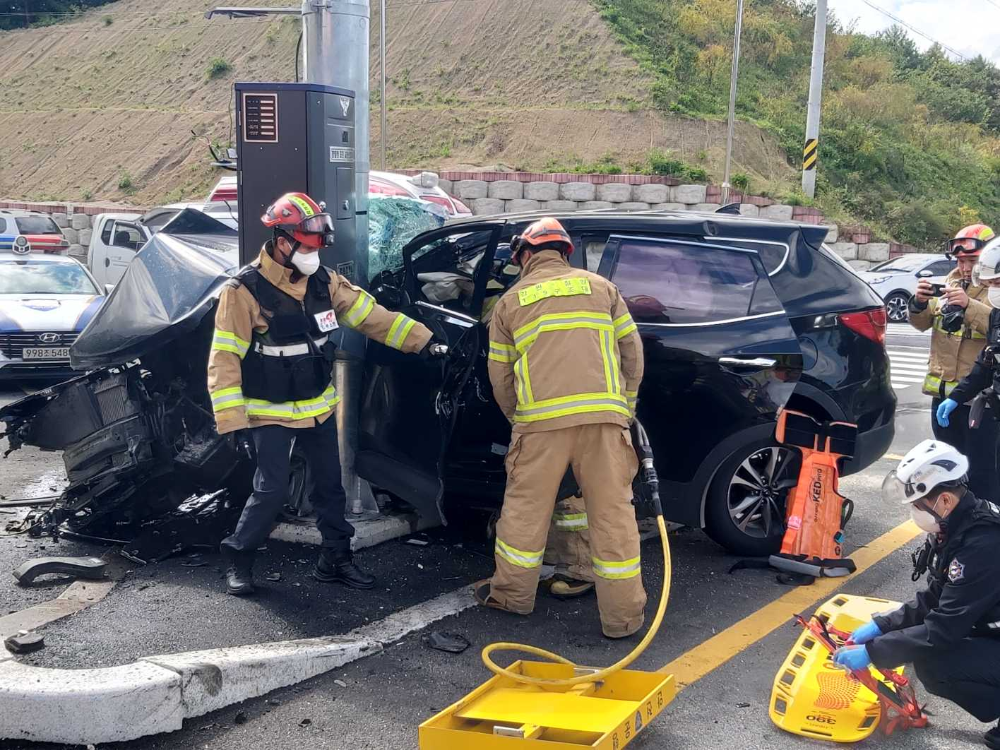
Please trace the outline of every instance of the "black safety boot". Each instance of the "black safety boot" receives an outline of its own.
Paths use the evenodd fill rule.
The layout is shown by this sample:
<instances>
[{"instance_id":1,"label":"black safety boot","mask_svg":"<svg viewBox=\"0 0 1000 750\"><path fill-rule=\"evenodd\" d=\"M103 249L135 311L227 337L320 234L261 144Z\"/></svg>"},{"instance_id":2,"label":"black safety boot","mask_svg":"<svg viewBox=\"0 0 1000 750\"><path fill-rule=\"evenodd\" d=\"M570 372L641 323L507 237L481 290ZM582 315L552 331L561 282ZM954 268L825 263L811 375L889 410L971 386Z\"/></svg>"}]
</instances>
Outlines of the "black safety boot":
<instances>
[{"instance_id":1,"label":"black safety boot","mask_svg":"<svg viewBox=\"0 0 1000 750\"><path fill-rule=\"evenodd\" d=\"M252 577L253 553L239 552L223 547L222 554L228 565L226 575L227 593L236 596L243 596L252 595L255 591Z\"/></svg>"},{"instance_id":2,"label":"black safety boot","mask_svg":"<svg viewBox=\"0 0 1000 750\"><path fill-rule=\"evenodd\" d=\"M988 747L994 750L1000 750L1000 721L997 726L991 729L984 734L984 744Z\"/></svg>"},{"instance_id":3,"label":"black safety boot","mask_svg":"<svg viewBox=\"0 0 1000 750\"><path fill-rule=\"evenodd\" d=\"M351 553L323 549L313 571L313 577L320 582L337 582L356 589L370 589L374 587L376 582L375 577L365 572L354 564Z\"/></svg>"}]
</instances>

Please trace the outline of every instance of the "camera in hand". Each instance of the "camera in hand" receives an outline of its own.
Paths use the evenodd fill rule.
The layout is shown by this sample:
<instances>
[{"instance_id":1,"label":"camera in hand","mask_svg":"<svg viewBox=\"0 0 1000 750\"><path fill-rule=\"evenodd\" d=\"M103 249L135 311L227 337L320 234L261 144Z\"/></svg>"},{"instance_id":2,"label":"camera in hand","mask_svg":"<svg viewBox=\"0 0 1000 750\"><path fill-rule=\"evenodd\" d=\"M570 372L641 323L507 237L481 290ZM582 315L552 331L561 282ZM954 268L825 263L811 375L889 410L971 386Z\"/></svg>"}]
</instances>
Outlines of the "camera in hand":
<instances>
[{"instance_id":1,"label":"camera in hand","mask_svg":"<svg viewBox=\"0 0 1000 750\"><path fill-rule=\"evenodd\" d=\"M931 284L933 290L931 296L935 297L939 297L943 296L946 287L945 284Z\"/></svg>"}]
</instances>

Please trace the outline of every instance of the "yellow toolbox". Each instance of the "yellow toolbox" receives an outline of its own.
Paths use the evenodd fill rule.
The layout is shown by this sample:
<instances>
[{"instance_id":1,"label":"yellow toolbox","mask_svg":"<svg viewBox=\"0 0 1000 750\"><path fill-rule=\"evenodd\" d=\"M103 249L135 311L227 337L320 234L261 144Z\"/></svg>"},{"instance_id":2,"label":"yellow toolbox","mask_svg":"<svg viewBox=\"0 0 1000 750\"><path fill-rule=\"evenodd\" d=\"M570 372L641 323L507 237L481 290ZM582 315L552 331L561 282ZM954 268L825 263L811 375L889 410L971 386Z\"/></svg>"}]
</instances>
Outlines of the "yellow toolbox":
<instances>
[{"instance_id":1,"label":"yellow toolbox","mask_svg":"<svg viewBox=\"0 0 1000 750\"><path fill-rule=\"evenodd\" d=\"M626 746L672 701L676 693L673 676L622 669L599 682L590 682L568 687L551 687L519 683L499 674L465 697L426 721L419 728L419 750L504 750L511 749L578 750L582 748L617 750ZM518 661L509 669L520 674L547 680L571 678L587 673L586 669L562 664Z\"/></svg>"}]
</instances>

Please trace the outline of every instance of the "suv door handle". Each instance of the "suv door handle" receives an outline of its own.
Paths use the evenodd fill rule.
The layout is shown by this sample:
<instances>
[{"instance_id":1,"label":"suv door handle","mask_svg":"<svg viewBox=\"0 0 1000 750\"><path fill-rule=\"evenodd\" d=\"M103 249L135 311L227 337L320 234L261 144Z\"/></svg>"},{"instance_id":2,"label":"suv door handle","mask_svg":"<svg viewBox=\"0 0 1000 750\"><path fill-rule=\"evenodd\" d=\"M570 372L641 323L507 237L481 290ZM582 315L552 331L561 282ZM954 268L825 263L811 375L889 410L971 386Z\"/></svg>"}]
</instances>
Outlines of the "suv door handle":
<instances>
[{"instance_id":1,"label":"suv door handle","mask_svg":"<svg viewBox=\"0 0 1000 750\"><path fill-rule=\"evenodd\" d=\"M766 369L774 367L777 363L777 360L763 357L753 358L720 357L718 362L724 366L761 369Z\"/></svg>"}]
</instances>

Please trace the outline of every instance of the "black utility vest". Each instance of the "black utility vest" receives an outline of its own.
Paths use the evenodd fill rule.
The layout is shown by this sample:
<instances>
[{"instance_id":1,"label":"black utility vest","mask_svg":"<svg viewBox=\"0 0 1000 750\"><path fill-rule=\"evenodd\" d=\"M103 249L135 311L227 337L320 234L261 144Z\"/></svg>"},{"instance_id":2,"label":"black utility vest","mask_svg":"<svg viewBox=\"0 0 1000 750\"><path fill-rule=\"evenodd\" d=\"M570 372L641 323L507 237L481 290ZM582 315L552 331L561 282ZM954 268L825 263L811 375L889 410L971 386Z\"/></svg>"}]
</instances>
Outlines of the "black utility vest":
<instances>
[{"instance_id":1,"label":"black utility vest","mask_svg":"<svg viewBox=\"0 0 1000 750\"><path fill-rule=\"evenodd\" d=\"M997 393L1000 394L1000 308L996 308L990 311L989 325L987 333L987 348L988 354L993 356L990 361L992 377L992 386Z\"/></svg>"},{"instance_id":2,"label":"black utility vest","mask_svg":"<svg viewBox=\"0 0 1000 750\"><path fill-rule=\"evenodd\" d=\"M274 403L305 400L320 396L330 386L336 346L330 338L336 331L323 332L319 327L317 315L329 314L335 320L329 287L331 279L325 268L321 267L308 278L306 293L302 302L282 291L264 278L257 266L247 266L233 280L246 287L258 303L268 326L264 334L254 331L248 353L242 362L242 387L244 396Z\"/></svg>"},{"instance_id":3,"label":"black utility vest","mask_svg":"<svg viewBox=\"0 0 1000 750\"><path fill-rule=\"evenodd\" d=\"M919 556L915 556L915 564L918 557L924 557L930 585L938 591L949 581L948 572L952 562L961 551L966 533L974 527L985 524L1000 525L1000 506L992 502L977 498L975 507L970 511L970 518L953 532L950 528L943 543L936 543L936 535L928 535L924 550ZM985 613L973 630L978 634L996 636L1000 635L1000 604ZM919 566L918 563L915 567L915 581Z\"/></svg>"}]
</instances>

